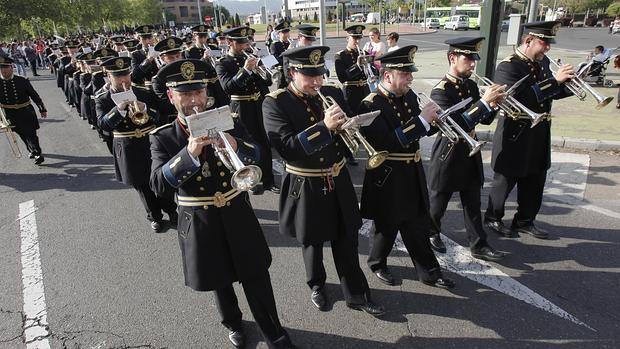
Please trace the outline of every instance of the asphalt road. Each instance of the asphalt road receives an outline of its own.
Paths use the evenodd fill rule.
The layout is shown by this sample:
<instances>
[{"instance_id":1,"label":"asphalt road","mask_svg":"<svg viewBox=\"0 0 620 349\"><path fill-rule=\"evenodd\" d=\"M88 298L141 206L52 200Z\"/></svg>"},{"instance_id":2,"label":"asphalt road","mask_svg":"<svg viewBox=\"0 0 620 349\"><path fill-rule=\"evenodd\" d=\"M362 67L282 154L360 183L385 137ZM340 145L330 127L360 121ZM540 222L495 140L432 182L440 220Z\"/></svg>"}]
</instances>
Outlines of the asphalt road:
<instances>
[{"instance_id":1,"label":"asphalt road","mask_svg":"<svg viewBox=\"0 0 620 349\"><path fill-rule=\"evenodd\" d=\"M316 312L309 300L300 250L295 240L278 235L277 195L252 196L252 203L261 222L273 255L271 274L281 320L295 343L304 348L620 348L620 305L617 291L620 286L620 234L620 168L617 154L574 152L554 153L554 166L549 174L548 189L537 224L552 234L552 240L538 240L526 235L514 240L489 235L490 244L510 254L501 263L477 263L468 259L465 234L458 196L454 196L442 225L451 251L440 257L447 274L458 283L452 292L428 287L415 280L412 262L404 253L395 250L388 262L400 283L392 288L379 283L364 265L369 246L367 237L360 236L359 258L376 300L386 306L388 313L381 320L346 309L329 252L324 253L328 277L327 291L334 304L330 312ZM184 287L176 231L152 234L136 193L114 180L112 159L94 132L70 110L52 80L43 78L33 82L48 106L49 118L41 122L40 138L46 158L45 166L36 167L27 159L13 159L2 139L0 145L0 348L24 348L25 298L22 283L22 241L24 216L20 216L19 204L34 200L42 279L36 284L44 286L49 345L53 348L228 348L227 333L220 324L211 293L196 293ZM236 285L251 347L264 347L242 292ZM360 192L364 168L351 168L356 189ZM507 221L515 212L514 194L507 205ZM425 139L422 146L427 157L433 139ZM482 156L488 164L491 147L487 145ZM482 197L484 209L488 192L488 182ZM492 176L487 164L486 175ZM37 340L27 348L36 347Z\"/></svg>"}]
</instances>

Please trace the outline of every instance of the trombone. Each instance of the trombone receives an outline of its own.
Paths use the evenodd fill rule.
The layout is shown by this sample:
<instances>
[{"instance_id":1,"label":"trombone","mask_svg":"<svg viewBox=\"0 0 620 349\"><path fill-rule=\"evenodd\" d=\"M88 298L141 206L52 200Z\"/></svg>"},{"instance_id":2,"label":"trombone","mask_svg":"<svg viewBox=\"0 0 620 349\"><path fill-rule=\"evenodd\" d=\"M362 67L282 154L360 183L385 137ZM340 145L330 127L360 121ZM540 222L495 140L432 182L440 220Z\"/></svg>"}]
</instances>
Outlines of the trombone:
<instances>
[{"instance_id":1,"label":"trombone","mask_svg":"<svg viewBox=\"0 0 620 349\"><path fill-rule=\"evenodd\" d=\"M482 147L486 142L481 142L475 139L471 136L457 123L450 117L450 114L464 107L472 101L471 97L467 98L445 110L439 108L437 118L434 122L434 126L438 128L451 142L456 143L458 142L460 138L464 139L468 145L470 149L468 156L470 157L479 152ZM418 99L418 103L422 109L430 103L436 104L430 97L423 93L416 93Z\"/></svg>"},{"instance_id":2,"label":"trombone","mask_svg":"<svg viewBox=\"0 0 620 349\"><path fill-rule=\"evenodd\" d=\"M506 99L497 105L507 116L515 120L517 120L524 112L531 120L531 128L534 127L548 115L547 113L537 113L528 108L520 102L513 96L517 92L517 87L530 77L527 75L514 84L506 91L507 95ZM480 81L484 87L490 87L493 83L489 78L472 73L472 77Z\"/></svg>"},{"instance_id":3,"label":"trombone","mask_svg":"<svg viewBox=\"0 0 620 349\"><path fill-rule=\"evenodd\" d=\"M369 157L366 167L369 169L374 169L381 165L387 158L389 154L387 151L377 151L372 146L364 137L358 129L353 127L350 127L340 130L339 134L350 151L354 156L362 145L368 153ZM334 105L338 105L332 96L324 96L321 92L319 87L316 90L323 103L324 110ZM349 118L345 116L345 118Z\"/></svg>"},{"instance_id":4,"label":"trombone","mask_svg":"<svg viewBox=\"0 0 620 349\"><path fill-rule=\"evenodd\" d=\"M606 97L600 94L593 89L589 84L579 77L579 73L571 79L565 82L564 84L569 90L572 93L580 100L583 101L587 97L588 93L592 95L595 99L597 103L596 110L600 109L604 107L610 103L613 99L613 97ZM552 64L554 68L550 68L555 77L558 69L562 66L555 60L548 57ZM585 69L581 71L585 71Z\"/></svg>"},{"instance_id":5,"label":"trombone","mask_svg":"<svg viewBox=\"0 0 620 349\"><path fill-rule=\"evenodd\" d=\"M373 59L373 57L369 55L363 54L361 50L357 44L356 48L358 52L358 61L361 57L362 65L358 64L358 65L365 75L367 77L366 82L371 92L375 92L378 86L378 78L373 71L370 63Z\"/></svg>"},{"instance_id":6,"label":"trombone","mask_svg":"<svg viewBox=\"0 0 620 349\"><path fill-rule=\"evenodd\" d=\"M17 141L15 134L12 129L12 125L8 121L5 114L4 109L0 107L0 131L6 134L7 140L9 144L9 147L15 158L21 158L22 154Z\"/></svg>"}]
</instances>

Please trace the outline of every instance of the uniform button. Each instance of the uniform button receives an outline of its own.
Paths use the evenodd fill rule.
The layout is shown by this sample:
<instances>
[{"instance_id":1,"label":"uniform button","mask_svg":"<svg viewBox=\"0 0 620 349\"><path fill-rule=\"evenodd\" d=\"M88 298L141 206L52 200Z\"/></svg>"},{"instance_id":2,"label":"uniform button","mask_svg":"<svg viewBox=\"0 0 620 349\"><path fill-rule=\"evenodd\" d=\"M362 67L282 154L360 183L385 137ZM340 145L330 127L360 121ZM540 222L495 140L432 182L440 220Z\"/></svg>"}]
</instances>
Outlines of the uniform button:
<instances>
[{"instance_id":1,"label":"uniform button","mask_svg":"<svg viewBox=\"0 0 620 349\"><path fill-rule=\"evenodd\" d=\"M199 189L200 191L204 191L206 189L204 187L200 187Z\"/></svg>"},{"instance_id":2,"label":"uniform button","mask_svg":"<svg viewBox=\"0 0 620 349\"><path fill-rule=\"evenodd\" d=\"M454 88L459 89L459 86L457 85L454 86L456 87Z\"/></svg>"},{"instance_id":3,"label":"uniform button","mask_svg":"<svg viewBox=\"0 0 620 349\"><path fill-rule=\"evenodd\" d=\"M460 92L457 94L460 96L462 96L462 93Z\"/></svg>"},{"instance_id":4,"label":"uniform button","mask_svg":"<svg viewBox=\"0 0 620 349\"><path fill-rule=\"evenodd\" d=\"M410 109L406 110L410 113L413 111Z\"/></svg>"},{"instance_id":5,"label":"uniform button","mask_svg":"<svg viewBox=\"0 0 620 349\"><path fill-rule=\"evenodd\" d=\"M542 103L539 105L542 107L544 107L544 104Z\"/></svg>"},{"instance_id":6,"label":"uniform button","mask_svg":"<svg viewBox=\"0 0 620 349\"><path fill-rule=\"evenodd\" d=\"M207 210L208 208L208 206L206 205L202 207L204 208L203 209Z\"/></svg>"},{"instance_id":7,"label":"uniform button","mask_svg":"<svg viewBox=\"0 0 620 349\"><path fill-rule=\"evenodd\" d=\"M231 204L231 202L227 202L226 205L226 206L230 206Z\"/></svg>"},{"instance_id":8,"label":"uniform button","mask_svg":"<svg viewBox=\"0 0 620 349\"><path fill-rule=\"evenodd\" d=\"M310 117L310 121L313 122L315 121L315 118L314 117Z\"/></svg>"},{"instance_id":9,"label":"uniform button","mask_svg":"<svg viewBox=\"0 0 620 349\"><path fill-rule=\"evenodd\" d=\"M307 112L311 112L311 109L309 108L306 109Z\"/></svg>"},{"instance_id":10,"label":"uniform button","mask_svg":"<svg viewBox=\"0 0 620 349\"><path fill-rule=\"evenodd\" d=\"M320 158L319 160L320 162L324 162L324 158Z\"/></svg>"},{"instance_id":11,"label":"uniform button","mask_svg":"<svg viewBox=\"0 0 620 349\"><path fill-rule=\"evenodd\" d=\"M217 164L217 166L222 166L223 165L221 161L218 161Z\"/></svg>"},{"instance_id":12,"label":"uniform button","mask_svg":"<svg viewBox=\"0 0 620 349\"><path fill-rule=\"evenodd\" d=\"M397 113L397 116L400 117L402 115L399 113Z\"/></svg>"},{"instance_id":13,"label":"uniform button","mask_svg":"<svg viewBox=\"0 0 620 349\"><path fill-rule=\"evenodd\" d=\"M228 185L228 183L226 182L222 182L222 186L225 187L229 186Z\"/></svg>"},{"instance_id":14,"label":"uniform button","mask_svg":"<svg viewBox=\"0 0 620 349\"><path fill-rule=\"evenodd\" d=\"M404 105L407 106L408 106L407 102L404 102Z\"/></svg>"},{"instance_id":15,"label":"uniform button","mask_svg":"<svg viewBox=\"0 0 620 349\"><path fill-rule=\"evenodd\" d=\"M202 177L201 176L197 176L196 179L197 181L201 181L202 179Z\"/></svg>"},{"instance_id":16,"label":"uniform button","mask_svg":"<svg viewBox=\"0 0 620 349\"><path fill-rule=\"evenodd\" d=\"M335 142L335 145L338 146L339 146L339 142Z\"/></svg>"},{"instance_id":17,"label":"uniform button","mask_svg":"<svg viewBox=\"0 0 620 349\"><path fill-rule=\"evenodd\" d=\"M222 177L225 176L225 172L221 171L223 172L220 172L220 176Z\"/></svg>"}]
</instances>

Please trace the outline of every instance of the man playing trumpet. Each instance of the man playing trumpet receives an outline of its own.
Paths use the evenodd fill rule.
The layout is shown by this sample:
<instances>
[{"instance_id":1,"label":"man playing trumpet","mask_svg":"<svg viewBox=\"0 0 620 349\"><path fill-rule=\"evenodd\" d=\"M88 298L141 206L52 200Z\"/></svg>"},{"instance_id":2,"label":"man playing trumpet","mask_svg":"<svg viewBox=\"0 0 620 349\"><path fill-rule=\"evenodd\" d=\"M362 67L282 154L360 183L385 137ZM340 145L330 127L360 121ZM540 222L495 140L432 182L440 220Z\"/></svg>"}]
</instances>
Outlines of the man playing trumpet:
<instances>
[{"instance_id":1,"label":"man playing trumpet","mask_svg":"<svg viewBox=\"0 0 620 349\"><path fill-rule=\"evenodd\" d=\"M471 252L475 258L495 261L503 258L503 253L497 251L488 244L482 222L480 207L480 194L484 179L481 153L478 151L470 156L471 148L461 135L456 142L443 134L439 134L436 138L432 151L429 169L430 186L431 245L436 252L445 253L447 249L440 238L441 220L454 191L459 193L463 209L465 226ZM452 114L453 118L463 130L470 133L471 140L475 140L475 127L477 123L490 124L495 117L497 104L505 98L504 86L494 84L488 87L481 98L478 86L474 81L469 79L474 71L477 62L480 58L479 49L484 37L465 37L448 40L444 43L449 45L448 53L449 71L439 83L432 90L431 97L443 110L471 96L473 100L464 108Z\"/></svg>"},{"instance_id":2,"label":"man playing trumpet","mask_svg":"<svg viewBox=\"0 0 620 349\"><path fill-rule=\"evenodd\" d=\"M533 128L529 114L524 113L514 118L505 116L500 118L494 134L491 166L495 172L492 188L489 195L488 206L485 215L485 225L490 229L505 237L516 237L518 233L525 233L541 239L548 239L548 233L536 227L534 221L541 206L546 174L550 166L550 154L551 150L550 135L551 120L548 116ZM513 96L531 111L538 113L550 113L553 100L567 97L572 95L564 85L575 73L571 65L562 65L554 75L550 69L550 61L546 54L550 49L560 25L558 21L528 23L524 25L524 31L521 44L514 52L497 65L495 83L511 86L525 76L530 77ZM518 207L510 228L505 227L502 221L505 211L505 201L516 184L518 192L517 199Z\"/></svg>"},{"instance_id":3,"label":"man playing trumpet","mask_svg":"<svg viewBox=\"0 0 620 349\"><path fill-rule=\"evenodd\" d=\"M131 63L131 57L115 57L102 62L101 66L107 73L110 83L102 88L98 93L95 100L98 125L104 131L113 133L113 150L116 179L134 188L138 193L147 213L147 217L154 232L161 232L163 228L162 211L166 212L173 227L177 224L176 205L171 197L157 197L149 187L149 182L151 162L148 133L156 128L159 116L156 110L146 103L150 95L142 89L132 88L130 75ZM136 95L138 101L128 102L123 102L117 105L112 98L113 94L130 90Z\"/></svg>"},{"instance_id":4,"label":"man playing trumpet","mask_svg":"<svg viewBox=\"0 0 620 349\"><path fill-rule=\"evenodd\" d=\"M150 134L152 159L151 187L158 195L171 196L176 195L179 202L179 213L181 217L178 228L178 237L182 253L185 284L195 291L214 291L215 301L224 326L229 330L228 338L234 346L239 348L244 346L245 338L242 326L242 315L233 286L234 282L241 282L251 311L267 343L269 348L293 348L292 344L279 320L268 269L271 262L271 255L259 223L250 204L247 193L233 188L231 172L211 145L215 143L222 147L223 140L206 136L192 137L186 121L186 116L207 110L206 75L207 63L200 60L182 60L165 66L158 74L168 87L167 96L178 111L178 119L157 129ZM260 154L256 145L245 142L226 133L222 133L241 160L255 165ZM237 133L238 136L246 137L246 133Z\"/></svg>"},{"instance_id":5,"label":"man playing trumpet","mask_svg":"<svg viewBox=\"0 0 620 349\"><path fill-rule=\"evenodd\" d=\"M377 151L387 151L389 154L386 161L376 168L366 170L361 201L361 209L362 217L374 220L376 230L372 237L373 241L367 264L380 281L388 285L396 285L395 281L387 265L387 258L391 251L399 231L415 267L419 280L428 285L444 288L454 288L454 282L443 276L438 262L431 248L428 238L430 221L428 213L428 193L418 140L430 131L430 124L437 119L438 106L430 101L423 106L419 105L418 97L410 87L413 77L412 73L417 71L413 60L418 46L409 45L382 55L381 63L381 79L376 93L371 93L363 100L360 108L361 112L381 110L380 114L371 125L362 128L362 132Z\"/></svg>"},{"instance_id":6,"label":"man playing trumpet","mask_svg":"<svg viewBox=\"0 0 620 349\"><path fill-rule=\"evenodd\" d=\"M325 53L330 49L324 45L288 49L283 55L287 62L291 81L286 89L280 89L268 94L263 105L265 125L270 141L286 162L279 208L281 233L296 238L301 244L306 273L307 283L311 290L311 301L320 311L327 311L330 306L324 289L326 274L323 263L323 243L330 241L335 264L347 306L374 316L384 315L385 309L371 301L369 287L365 276L359 265L358 248L358 230L362 224L355 191L345 164L346 144L338 133L345 120L345 116L349 110L339 89L331 86L323 86L324 63ZM322 102L321 95L332 97L335 102L328 106Z\"/></svg>"}]
</instances>

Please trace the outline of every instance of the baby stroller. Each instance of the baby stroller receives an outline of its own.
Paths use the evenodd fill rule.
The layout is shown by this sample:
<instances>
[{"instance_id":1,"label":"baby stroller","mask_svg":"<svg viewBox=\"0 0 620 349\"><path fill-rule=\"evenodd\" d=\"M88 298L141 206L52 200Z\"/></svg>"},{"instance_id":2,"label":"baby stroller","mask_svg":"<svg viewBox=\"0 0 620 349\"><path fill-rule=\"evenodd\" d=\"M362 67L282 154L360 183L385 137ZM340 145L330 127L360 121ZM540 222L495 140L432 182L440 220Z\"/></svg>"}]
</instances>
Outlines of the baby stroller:
<instances>
[{"instance_id":1,"label":"baby stroller","mask_svg":"<svg viewBox=\"0 0 620 349\"><path fill-rule=\"evenodd\" d=\"M611 59L611 57L602 62L598 61L592 61L586 65L579 71L578 75L586 82L591 84L600 85L606 87L613 87L613 81L606 78L607 67Z\"/></svg>"}]
</instances>

